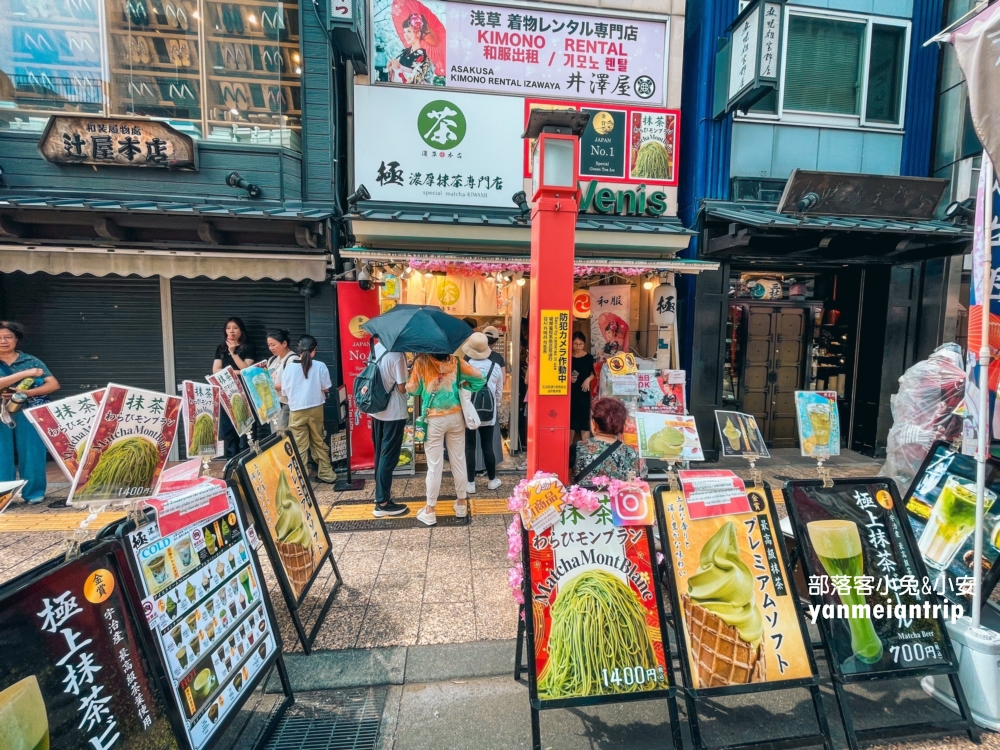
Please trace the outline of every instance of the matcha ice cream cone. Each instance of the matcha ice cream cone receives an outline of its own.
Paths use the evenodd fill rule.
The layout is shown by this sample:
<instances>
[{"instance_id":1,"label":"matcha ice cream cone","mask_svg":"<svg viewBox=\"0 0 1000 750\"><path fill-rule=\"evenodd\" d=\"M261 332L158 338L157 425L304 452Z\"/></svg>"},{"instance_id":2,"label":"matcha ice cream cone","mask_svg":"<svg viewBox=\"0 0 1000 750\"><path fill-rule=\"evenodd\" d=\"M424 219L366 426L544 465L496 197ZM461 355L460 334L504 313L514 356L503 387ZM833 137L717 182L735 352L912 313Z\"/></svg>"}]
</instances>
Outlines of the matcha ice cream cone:
<instances>
[{"instance_id":1,"label":"matcha ice cream cone","mask_svg":"<svg viewBox=\"0 0 1000 750\"><path fill-rule=\"evenodd\" d=\"M275 531L277 537L275 545L287 575L299 591L308 583L314 570L312 551L312 539L305 525L301 506L290 489L285 472L281 472L276 493L276 503L278 514Z\"/></svg>"},{"instance_id":2,"label":"matcha ice cream cone","mask_svg":"<svg viewBox=\"0 0 1000 750\"><path fill-rule=\"evenodd\" d=\"M765 663L762 645L763 617L754 597L752 573L739 556L734 522L727 522L705 544L701 551L698 572L689 579L689 592L682 597L691 652L698 674L698 687L714 687L765 681Z\"/></svg>"},{"instance_id":3,"label":"matcha ice cream cone","mask_svg":"<svg viewBox=\"0 0 1000 750\"><path fill-rule=\"evenodd\" d=\"M731 419L727 418L726 426L723 432L729 443L733 451L740 451L740 438L741 434L739 429L735 427Z\"/></svg>"}]
</instances>

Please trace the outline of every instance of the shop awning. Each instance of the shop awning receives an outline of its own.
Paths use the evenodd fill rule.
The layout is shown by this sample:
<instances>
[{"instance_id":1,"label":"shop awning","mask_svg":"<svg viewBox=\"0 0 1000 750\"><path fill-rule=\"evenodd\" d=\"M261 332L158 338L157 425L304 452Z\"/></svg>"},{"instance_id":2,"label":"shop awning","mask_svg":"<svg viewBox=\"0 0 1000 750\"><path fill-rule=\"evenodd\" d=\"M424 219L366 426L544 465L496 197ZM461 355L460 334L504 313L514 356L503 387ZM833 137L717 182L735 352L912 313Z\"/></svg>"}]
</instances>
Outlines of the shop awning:
<instances>
[{"instance_id":1,"label":"shop awning","mask_svg":"<svg viewBox=\"0 0 1000 750\"><path fill-rule=\"evenodd\" d=\"M344 258L351 259L357 262L367 262L393 264L405 264L415 257L425 262L456 263L471 261L479 263L517 265L530 263L530 254L509 254L502 256L486 254L427 252L417 252L411 253L395 250L383 250L360 247L341 248L340 255ZM582 258L578 255L575 260L575 266L593 267L595 274L603 272L604 268L610 265L623 270L634 269L636 274L657 271L695 274L705 271L718 270L719 263L710 261L676 258L669 258L633 260L606 260L591 258Z\"/></svg>"},{"instance_id":2,"label":"shop awning","mask_svg":"<svg viewBox=\"0 0 1000 750\"><path fill-rule=\"evenodd\" d=\"M521 219L516 211L457 207L451 210L440 207L382 204L373 207L362 203L359 213L347 216L357 243L370 247L414 251L421 247L452 252L495 252L500 249L527 252L530 248L530 217ZM617 259L654 258L673 255L687 247L694 232L685 228L675 217L641 218L581 214L577 222L576 253L578 258L591 257L606 260Z\"/></svg>"},{"instance_id":3,"label":"shop awning","mask_svg":"<svg viewBox=\"0 0 1000 750\"><path fill-rule=\"evenodd\" d=\"M275 254L153 250L135 248L59 247L0 244L0 272L12 272L84 275L105 276L111 275L126 276L131 275L194 278L198 277L239 279L244 278L301 281L309 279L319 282L325 281L329 255Z\"/></svg>"},{"instance_id":4,"label":"shop awning","mask_svg":"<svg viewBox=\"0 0 1000 750\"><path fill-rule=\"evenodd\" d=\"M701 251L703 257L777 260L854 262L859 263L895 263L950 256L964 253L973 235L972 227L945 221L886 219L862 217L777 213L775 204L705 201L702 205L703 218L710 238Z\"/></svg>"}]
</instances>

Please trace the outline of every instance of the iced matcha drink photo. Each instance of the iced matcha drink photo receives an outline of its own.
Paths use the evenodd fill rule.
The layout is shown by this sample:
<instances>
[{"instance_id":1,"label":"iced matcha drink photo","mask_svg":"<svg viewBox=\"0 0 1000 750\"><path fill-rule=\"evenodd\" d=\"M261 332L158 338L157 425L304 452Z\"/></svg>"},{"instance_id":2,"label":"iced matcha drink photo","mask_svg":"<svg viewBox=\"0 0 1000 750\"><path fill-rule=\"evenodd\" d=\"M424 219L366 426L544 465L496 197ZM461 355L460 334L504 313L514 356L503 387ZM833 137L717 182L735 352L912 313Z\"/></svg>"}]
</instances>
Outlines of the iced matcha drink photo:
<instances>
[{"instance_id":1,"label":"iced matcha drink photo","mask_svg":"<svg viewBox=\"0 0 1000 750\"><path fill-rule=\"evenodd\" d=\"M853 582L856 577L864 574L864 561L860 535L857 524L848 520L822 520L807 523L807 528L810 539L821 564L829 576L846 576ZM852 651L856 659L867 664L877 663L883 655L883 646L869 617L854 616L857 607L865 607L866 601L865 596L857 592L856 586L852 585L849 593L840 593L839 598L848 609Z\"/></svg>"},{"instance_id":2,"label":"iced matcha drink photo","mask_svg":"<svg viewBox=\"0 0 1000 750\"><path fill-rule=\"evenodd\" d=\"M918 543L921 554L928 565L939 570L947 569L956 555L975 528L976 508L976 484L950 475L942 488ZM989 512L996 498L996 494L986 488L984 492L984 513Z\"/></svg>"}]
</instances>

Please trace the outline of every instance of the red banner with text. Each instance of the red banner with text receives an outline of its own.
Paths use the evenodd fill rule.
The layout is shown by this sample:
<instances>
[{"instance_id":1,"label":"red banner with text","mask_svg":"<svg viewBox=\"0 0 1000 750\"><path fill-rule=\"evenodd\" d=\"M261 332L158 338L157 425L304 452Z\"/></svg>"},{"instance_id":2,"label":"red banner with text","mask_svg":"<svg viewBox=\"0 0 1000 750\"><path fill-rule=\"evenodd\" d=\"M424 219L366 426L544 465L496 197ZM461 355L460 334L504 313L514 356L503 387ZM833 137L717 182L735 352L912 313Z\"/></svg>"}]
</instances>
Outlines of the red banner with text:
<instances>
[{"instance_id":1,"label":"red banner with text","mask_svg":"<svg viewBox=\"0 0 1000 750\"><path fill-rule=\"evenodd\" d=\"M379 315L379 303L377 290L362 291L357 282L339 282L337 286L339 327L344 384L348 397L350 428L350 461L352 470L374 468L374 450L372 434L372 417L356 409L353 396L354 382L367 363L370 351L370 335L359 327L371 318Z\"/></svg>"}]
</instances>

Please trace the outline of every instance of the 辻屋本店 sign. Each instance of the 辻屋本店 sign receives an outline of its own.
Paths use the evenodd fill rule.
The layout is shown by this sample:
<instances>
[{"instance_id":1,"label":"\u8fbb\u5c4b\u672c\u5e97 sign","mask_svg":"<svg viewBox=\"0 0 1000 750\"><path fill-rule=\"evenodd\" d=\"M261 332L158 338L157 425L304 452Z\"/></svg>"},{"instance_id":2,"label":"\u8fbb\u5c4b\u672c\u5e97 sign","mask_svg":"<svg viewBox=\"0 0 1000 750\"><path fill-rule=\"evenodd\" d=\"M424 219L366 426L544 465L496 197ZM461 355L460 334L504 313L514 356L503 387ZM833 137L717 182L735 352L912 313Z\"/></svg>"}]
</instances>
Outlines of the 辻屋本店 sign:
<instances>
[{"instance_id":1,"label":"\u8fbb\u5c4b\u672c\u5e97 sign","mask_svg":"<svg viewBox=\"0 0 1000 750\"><path fill-rule=\"evenodd\" d=\"M566 395L568 391L570 314L568 310L541 310L539 377L539 395Z\"/></svg>"},{"instance_id":2,"label":"\u8fbb\u5c4b\u672c\u5e97 sign","mask_svg":"<svg viewBox=\"0 0 1000 750\"><path fill-rule=\"evenodd\" d=\"M91 166L116 166L120 167L197 170L197 152L192 138L160 121L52 115L38 144L39 151L46 160L60 164L79 164Z\"/></svg>"},{"instance_id":3,"label":"\u8fbb\u5c4b\u672c\u5e97 sign","mask_svg":"<svg viewBox=\"0 0 1000 750\"><path fill-rule=\"evenodd\" d=\"M373 66L373 81L527 95L537 94L590 100L658 104L664 104L668 33L666 22L518 7L490 6L433 0L418 4L374 0L372 12L375 49L384 50L384 58Z\"/></svg>"},{"instance_id":4,"label":"\u8fbb\u5c4b\u672c\u5e97 sign","mask_svg":"<svg viewBox=\"0 0 1000 750\"><path fill-rule=\"evenodd\" d=\"M519 98L460 93L433 87L416 87L407 90L372 86L356 86L355 91L355 169L358 182L367 185L373 200L457 205L510 207L510 195L522 188L523 182L521 163L523 103ZM394 125L391 138L383 137L385 112L393 112Z\"/></svg>"},{"instance_id":5,"label":"\u8fbb\u5c4b\u672c\u5e97 sign","mask_svg":"<svg viewBox=\"0 0 1000 750\"><path fill-rule=\"evenodd\" d=\"M527 551L528 601L526 608L534 643L533 664L536 698L542 702L620 696L630 694L665 694L671 683L670 660L665 648L667 642L650 527L616 526L608 494L601 493L599 506L592 513L564 504L555 524L541 531L523 531Z\"/></svg>"},{"instance_id":6,"label":"\u8fbb\u5c4b\u672c\u5e97 sign","mask_svg":"<svg viewBox=\"0 0 1000 750\"><path fill-rule=\"evenodd\" d=\"M123 579L111 543L107 543L67 563L57 558L38 569L38 575L26 584L19 582L0 593L0 647L5 665L0 676L0 746L6 749L71 748L106 750L121 748L150 748L176 750L180 746L173 732L155 676L150 674L124 593Z\"/></svg>"},{"instance_id":7,"label":"\u8fbb\u5c4b\u672c\u5e97 sign","mask_svg":"<svg viewBox=\"0 0 1000 750\"><path fill-rule=\"evenodd\" d=\"M784 495L809 584L808 618L822 629L833 672L838 677L904 676L908 670L921 670L948 665L958 668L942 618L951 616L953 623L962 613L961 608L935 596L893 482L884 478L835 480L832 487L824 488L819 480L801 480L786 482Z\"/></svg>"},{"instance_id":8,"label":"\u8fbb\u5c4b\u672c\u5e97 sign","mask_svg":"<svg viewBox=\"0 0 1000 750\"><path fill-rule=\"evenodd\" d=\"M770 491L757 488L747 492L742 481L729 471L681 471L680 477L683 493L659 488L664 516L660 535L669 551L667 559L675 599L673 611L679 614L680 636L694 690L807 679L816 675L809 638L781 547L779 519L766 493Z\"/></svg>"}]
</instances>

